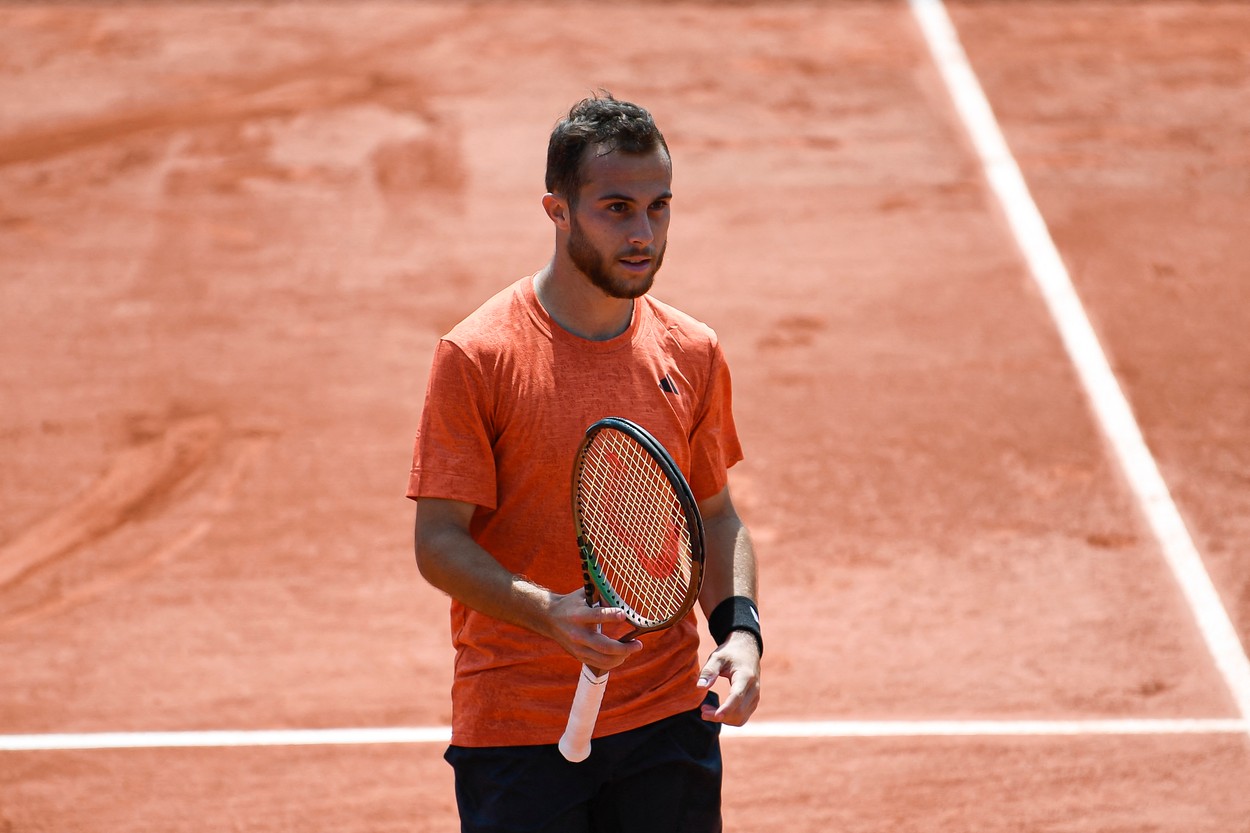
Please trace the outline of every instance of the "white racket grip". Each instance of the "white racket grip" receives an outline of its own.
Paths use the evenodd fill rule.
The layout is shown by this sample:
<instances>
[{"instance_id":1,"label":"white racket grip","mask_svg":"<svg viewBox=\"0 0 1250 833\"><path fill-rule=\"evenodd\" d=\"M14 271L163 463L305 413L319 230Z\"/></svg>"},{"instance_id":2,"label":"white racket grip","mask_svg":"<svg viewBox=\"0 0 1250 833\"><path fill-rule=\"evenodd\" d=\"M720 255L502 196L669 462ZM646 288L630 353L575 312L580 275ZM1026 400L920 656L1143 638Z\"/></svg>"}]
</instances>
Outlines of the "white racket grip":
<instances>
[{"instance_id":1,"label":"white racket grip","mask_svg":"<svg viewBox=\"0 0 1250 833\"><path fill-rule=\"evenodd\" d=\"M563 756L571 762L581 762L588 757L591 747L591 739L596 723L609 674L596 675L588 666L583 665L570 711L566 728L558 744L559 749Z\"/></svg>"}]
</instances>

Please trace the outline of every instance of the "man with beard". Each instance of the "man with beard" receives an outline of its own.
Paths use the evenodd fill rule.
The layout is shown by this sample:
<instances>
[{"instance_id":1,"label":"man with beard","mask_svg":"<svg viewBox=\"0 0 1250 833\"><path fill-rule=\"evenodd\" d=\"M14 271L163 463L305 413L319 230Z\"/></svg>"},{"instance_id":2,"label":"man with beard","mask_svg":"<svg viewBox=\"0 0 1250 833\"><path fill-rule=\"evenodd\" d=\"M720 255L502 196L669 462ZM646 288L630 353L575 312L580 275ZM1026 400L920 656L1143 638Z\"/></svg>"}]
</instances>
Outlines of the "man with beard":
<instances>
[{"instance_id":1,"label":"man with beard","mask_svg":"<svg viewBox=\"0 0 1250 833\"><path fill-rule=\"evenodd\" d=\"M544 208L555 229L555 252L544 268L506 288L450 331L437 346L415 448L407 496L417 501L416 556L423 577L450 596L454 660L452 739L445 757L454 768L462 831L629 831L701 833L721 830L719 724L743 725L758 706L762 643L756 607L756 564L750 539L730 500L727 469L742 458L732 414L729 370L713 330L647 294L664 258L670 214L672 167L667 144L647 110L605 94L579 102L556 126L549 141ZM625 417L641 424L668 449L687 478L704 518L707 558L700 603L717 647L701 664L695 614L672 628L625 644L600 631L626 621L620 609L587 607L570 508L570 470L582 433L605 415ZM566 762L557 750L582 664L611 672L590 757L583 763ZM710 687L719 676L730 681L723 704Z\"/></svg>"}]
</instances>

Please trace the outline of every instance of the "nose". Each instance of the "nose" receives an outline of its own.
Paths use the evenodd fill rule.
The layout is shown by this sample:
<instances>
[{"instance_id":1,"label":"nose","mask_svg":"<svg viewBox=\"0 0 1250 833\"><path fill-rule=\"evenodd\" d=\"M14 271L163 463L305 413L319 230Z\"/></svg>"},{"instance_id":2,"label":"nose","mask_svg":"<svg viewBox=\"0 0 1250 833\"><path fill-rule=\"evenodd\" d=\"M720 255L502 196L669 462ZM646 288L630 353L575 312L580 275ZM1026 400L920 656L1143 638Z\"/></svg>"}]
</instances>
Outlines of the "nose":
<instances>
[{"instance_id":1,"label":"nose","mask_svg":"<svg viewBox=\"0 0 1250 833\"><path fill-rule=\"evenodd\" d=\"M654 231L652 227L651 219L646 212L639 212L629 230L629 243L634 246L649 246L654 240Z\"/></svg>"}]
</instances>

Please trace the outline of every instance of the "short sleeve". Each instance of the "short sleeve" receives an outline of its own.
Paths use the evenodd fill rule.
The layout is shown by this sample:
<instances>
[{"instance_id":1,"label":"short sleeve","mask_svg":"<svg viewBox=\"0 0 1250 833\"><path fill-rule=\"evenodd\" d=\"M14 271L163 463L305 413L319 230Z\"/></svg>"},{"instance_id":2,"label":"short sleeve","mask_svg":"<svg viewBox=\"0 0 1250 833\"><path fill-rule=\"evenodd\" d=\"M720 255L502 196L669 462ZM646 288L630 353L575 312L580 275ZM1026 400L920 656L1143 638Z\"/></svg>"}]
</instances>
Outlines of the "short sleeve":
<instances>
[{"instance_id":1,"label":"short sleeve","mask_svg":"<svg viewBox=\"0 0 1250 833\"><path fill-rule=\"evenodd\" d=\"M732 412L732 385L728 365L718 344L713 342L707 388L696 419L690 442L691 454L691 487L697 501L709 498L722 491L728 481L728 469L744 458Z\"/></svg>"},{"instance_id":2,"label":"short sleeve","mask_svg":"<svg viewBox=\"0 0 1250 833\"><path fill-rule=\"evenodd\" d=\"M434 497L465 502L489 509L495 509L497 499L495 463L492 444L492 407L486 384L478 367L458 346L444 338L437 346L428 382L425 401L416 437L407 493L408 498Z\"/></svg>"}]
</instances>

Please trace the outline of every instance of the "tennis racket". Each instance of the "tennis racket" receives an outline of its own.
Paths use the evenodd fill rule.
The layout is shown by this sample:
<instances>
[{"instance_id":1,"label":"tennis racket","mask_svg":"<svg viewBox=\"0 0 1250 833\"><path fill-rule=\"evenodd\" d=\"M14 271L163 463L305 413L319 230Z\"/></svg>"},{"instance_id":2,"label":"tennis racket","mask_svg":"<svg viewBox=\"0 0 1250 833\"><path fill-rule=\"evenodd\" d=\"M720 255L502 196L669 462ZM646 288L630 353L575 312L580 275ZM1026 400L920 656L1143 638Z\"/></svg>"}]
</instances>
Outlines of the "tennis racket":
<instances>
[{"instance_id":1,"label":"tennis racket","mask_svg":"<svg viewBox=\"0 0 1250 833\"><path fill-rule=\"evenodd\" d=\"M619 640L626 643L641 634L663 630L683 619L695 605L702 583L704 562L704 529L691 489L670 455L659 442L640 426L626 419L609 417L592 424L587 430L575 458L572 476L573 517L582 562L588 604L622 608L632 629ZM592 736L609 674L583 665L565 731L557 746L566 759L577 763L589 756Z\"/></svg>"}]
</instances>

